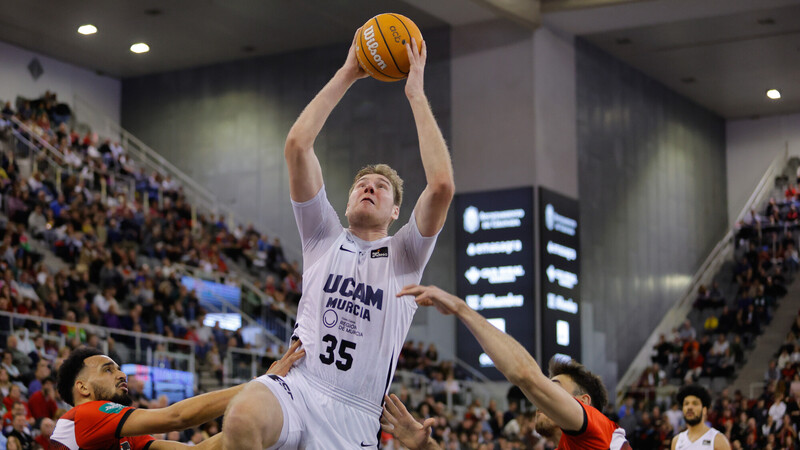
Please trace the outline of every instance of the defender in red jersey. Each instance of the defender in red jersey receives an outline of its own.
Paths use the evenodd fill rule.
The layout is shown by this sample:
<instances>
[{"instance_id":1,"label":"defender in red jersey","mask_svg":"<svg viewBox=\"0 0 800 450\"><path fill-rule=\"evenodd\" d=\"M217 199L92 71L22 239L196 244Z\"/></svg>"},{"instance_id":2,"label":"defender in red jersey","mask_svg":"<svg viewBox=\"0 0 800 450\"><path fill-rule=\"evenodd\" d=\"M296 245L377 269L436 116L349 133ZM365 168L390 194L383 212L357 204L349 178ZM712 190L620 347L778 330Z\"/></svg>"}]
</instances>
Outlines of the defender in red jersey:
<instances>
[{"instance_id":1,"label":"defender in red jersey","mask_svg":"<svg viewBox=\"0 0 800 450\"><path fill-rule=\"evenodd\" d=\"M75 406L59 419L50 439L50 448L60 450L146 450L183 449L190 447L178 442L156 440L148 434L180 430L208 422L222 415L230 399L242 389L243 385L209 393L183 400L165 408L155 409L136 409L129 406L132 402L128 395L127 378L114 361L96 349L83 347L73 351L59 370L58 391L64 401ZM294 362L303 357L304 351L296 351L301 344L297 340L282 358L270 367L269 373L285 376ZM222 432L194 447L201 449L220 449L222 445Z\"/></svg>"},{"instance_id":2,"label":"defender in red jersey","mask_svg":"<svg viewBox=\"0 0 800 450\"><path fill-rule=\"evenodd\" d=\"M530 401L537 406L536 429L540 434L557 442L559 450L630 450L624 430L600 413L608 401L608 394L601 380L576 361L555 359L551 361L548 378L534 359L514 338L497 329L461 299L434 286L406 286L397 296L414 295L417 304L423 306L433 306L442 313L456 315L472 333L498 369L506 376L511 383L519 387ZM439 447L429 435L433 420L420 424L414 420L396 397L386 397L382 425L383 430L392 434L405 445L413 449L438 449Z\"/></svg>"}]
</instances>

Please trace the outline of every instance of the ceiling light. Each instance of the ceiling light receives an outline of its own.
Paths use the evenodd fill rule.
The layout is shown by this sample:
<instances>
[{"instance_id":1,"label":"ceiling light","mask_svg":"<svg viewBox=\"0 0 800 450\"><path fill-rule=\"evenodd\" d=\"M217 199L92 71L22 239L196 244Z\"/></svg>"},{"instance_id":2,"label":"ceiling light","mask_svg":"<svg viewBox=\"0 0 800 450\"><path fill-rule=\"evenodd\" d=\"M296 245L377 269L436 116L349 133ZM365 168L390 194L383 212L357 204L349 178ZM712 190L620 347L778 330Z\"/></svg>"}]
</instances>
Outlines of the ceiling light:
<instances>
[{"instance_id":1,"label":"ceiling light","mask_svg":"<svg viewBox=\"0 0 800 450\"><path fill-rule=\"evenodd\" d=\"M778 89L769 89L766 93L767 97L773 100L781 99L781 95Z\"/></svg>"},{"instance_id":2,"label":"ceiling light","mask_svg":"<svg viewBox=\"0 0 800 450\"><path fill-rule=\"evenodd\" d=\"M89 35L97 33L97 29L94 25L88 24L79 27L78 30L79 33L85 35Z\"/></svg>"},{"instance_id":3,"label":"ceiling light","mask_svg":"<svg viewBox=\"0 0 800 450\"><path fill-rule=\"evenodd\" d=\"M144 43L136 43L132 45L131 44L130 51L131 51L138 54L139 53L145 53L149 51L150 49L148 45Z\"/></svg>"}]
</instances>

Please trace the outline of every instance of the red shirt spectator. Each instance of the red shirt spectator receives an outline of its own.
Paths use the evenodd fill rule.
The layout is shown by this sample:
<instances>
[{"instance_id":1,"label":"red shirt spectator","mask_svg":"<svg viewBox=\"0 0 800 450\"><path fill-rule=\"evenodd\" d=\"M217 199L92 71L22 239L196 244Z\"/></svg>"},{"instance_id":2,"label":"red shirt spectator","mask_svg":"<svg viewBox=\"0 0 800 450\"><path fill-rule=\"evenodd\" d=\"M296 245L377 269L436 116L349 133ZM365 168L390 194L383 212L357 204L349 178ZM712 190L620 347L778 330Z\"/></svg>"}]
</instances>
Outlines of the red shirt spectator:
<instances>
[{"instance_id":1,"label":"red shirt spectator","mask_svg":"<svg viewBox=\"0 0 800 450\"><path fill-rule=\"evenodd\" d=\"M55 398L55 392L52 378L46 378L43 383L42 389L34 393L29 400L29 407L32 415L35 419L48 418L53 419L58 408Z\"/></svg>"}]
</instances>

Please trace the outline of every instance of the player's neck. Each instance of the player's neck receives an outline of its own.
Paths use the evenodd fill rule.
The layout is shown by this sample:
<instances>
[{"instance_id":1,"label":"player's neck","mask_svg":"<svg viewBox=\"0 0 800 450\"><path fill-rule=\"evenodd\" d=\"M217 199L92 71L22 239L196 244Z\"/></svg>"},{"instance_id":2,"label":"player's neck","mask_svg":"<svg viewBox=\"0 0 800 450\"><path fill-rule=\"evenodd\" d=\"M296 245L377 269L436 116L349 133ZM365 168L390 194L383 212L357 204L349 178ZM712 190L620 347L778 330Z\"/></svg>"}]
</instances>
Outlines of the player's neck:
<instances>
[{"instance_id":1,"label":"player's neck","mask_svg":"<svg viewBox=\"0 0 800 450\"><path fill-rule=\"evenodd\" d=\"M355 236L364 241L370 242L378 240L384 238L388 236L388 230L385 228L378 228L362 227L351 225L348 230Z\"/></svg>"},{"instance_id":2,"label":"player's neck","mask_svg":"<svg viewBox=\"0 0 800 450\"><path fill-rule=\"evenodd\" d=\"M704 422L701 422L696 425L688 427L688 434L691 440L695 440L703 435L710 429Z\"/></svg>"}]
</instances>

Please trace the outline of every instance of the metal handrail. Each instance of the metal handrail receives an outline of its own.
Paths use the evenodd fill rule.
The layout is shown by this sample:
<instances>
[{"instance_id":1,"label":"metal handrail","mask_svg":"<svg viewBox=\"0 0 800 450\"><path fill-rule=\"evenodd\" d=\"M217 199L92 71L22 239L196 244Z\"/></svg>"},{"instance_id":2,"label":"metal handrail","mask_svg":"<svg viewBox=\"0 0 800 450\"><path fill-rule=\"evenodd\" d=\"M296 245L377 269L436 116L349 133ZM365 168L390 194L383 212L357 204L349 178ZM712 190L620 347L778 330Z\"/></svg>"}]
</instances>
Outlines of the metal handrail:
<instances>
[{"instance_id":1,"label":"metal handrail","mask_svg":"<svg viewBox=\"0 0 800 450\"><path fill-rule=\"evenodd\" d=\"M227 219L229 227L234 228L236 221L236 216L232 208L219 200L217 196L169 161L105 114L97 110L86 100L75 94L73 101L73 111L78 114L84 111L98 120L97 126L103 125L111 134L118 135L121 144L129 143L134 145L122 145L130 153L134 153L140 161L151 169L170 175L191 189L188 193L185 189L184 194L202 204L196 205L213 214L223 213ZM293 259L300 259L301 255L290 249L283 249ZM262 224L261 228L270 235L275 236L279 234L269 229L264 229Z\"/></svg>"},{"instance_id":2,"label":"metal handrail","mask_svg":"<svg viewBox=\"0 0 800 450\"><path fill-rule=\"evenodd\" d=\"M483 382L491 382L491 380L485 375L464 361L457 357L454 357L454 363L458 366L464 369L471 374L474 378Z\"/></svg>"},{"instance_id":3,"label":"metal handrail","mask_svg":"<svg viewBox=\"0 0 800 450\"><path fill-rule=\"evenodd\" d=\"M25 131L47 150L55 154L60 160L65 161L65 155L59 150L54 147L16 117L12 117L11 119L14 124Z\"/></svg>"},{"instance_id":4,"label":"metal handrail","mask_svg":"<svg viewBox=\"0 0 800 450\"><path fill-rule=\"evenodd\" d=\"M639 352L617 384L616 397L617 404L621 403L629 389L634 385L649 364L651 351L658 341L660 334L667 334L685 320L692 308L697 290L701 284L708 284L717 273L723 264L732 257L734 248L734 231L732 227L737 224L733 224L717 244L692 278L688 286L685 294L665 315L642 346ZM742 220L750 209L764 201L771 188L769 183L787 162L789 158L787 142L785 151L775 157L760 180L738 217L736 223Z\"/></svg>"},{"instance_id":5,"label":"metal handrail","mask_svg":"<svg viewBox=\"0 0 800 450\"><path fill-rule=\"evenodd\" d=\"M225 309L217 312L223 313L227 311L240 315L244 321L246 321L248 326L256 327L264 332L265 337L274 344L280 345L289 342L279 338L262 326L254 319L249 315L245 313L238 307L223 299L219 299ZM172 267L176 268L181 274L196 278L205 279L209 275L214 276L215 273L204 272L197 268L177 263L173 263ZM212 306L207 304L203 305L207 307ZM224 275L222 274L216 273L216 275ZM214 278L218 280L221 278Z\"/></svg>"},{"instance_id":6,"label":"metal handrail","mask_svg":"<svg viewBox=\"0 0 800 450\"><path fill-rule=\"evenodd\" d=\"M68 173L69 173L73 170L68 166L64 166L52 158L46 153L45 153L38 147L21 133L17 130L12 130L12 134L18 141L23 143L27 147L38 155L42 156L51 164L57 168ZM35 164L35 161L32 163Z\"/></svg>"},{"instance_id":7,"label":"metal handrail","mask_svg":"<svg viewBox=\"0 0 800 450\"><path fill-rule=\"evenodd\" d=\"M135 136L123 128L112 119L103 113L98 111L82 97L75 94L73 108L80 112L81 106L90 114L99 118L110 134L119 135L119 141L128 152L133 154L150 169L169 174L191 189L194 198L204 200L204 207L211 212L223 211L229 217L233 216L232 210L226 205L220 202L214 194L197 182Z\"/></svg>"},{"instance_id":8,"label":"metal handrail","mask_svg":"<svg viewBox=\"0 0 800 450\"><path fill-rule=\"evenodd\" d=\"M193 341L169 337L156 334L151 334L111 328L90 324L85 324L56 319L45 318L38 316L0 311L0 317L9 317L9 333L15 333L15 320L31 321L43 325L43 334L48 335L48 326L56 326L60 332L60 326L70 327L100 336L107 337L114 335L128 336L134 338L136 345L135 351L138 356L144 351L148 365L153 365L153 351L151 347L141 349L141 341L146 340L153 343L169 343L188 347L188 355L196 355L196 345ZM189 372L195 373L195 357L187 358ZM108 339L101 341L104 351L108 353ZM61 346L66 345L66 335L60 334ZM180 357L180 353L172 352L176 355ZM22 327L27 332L27 328Z\"/></svg>"}]
</instances>

